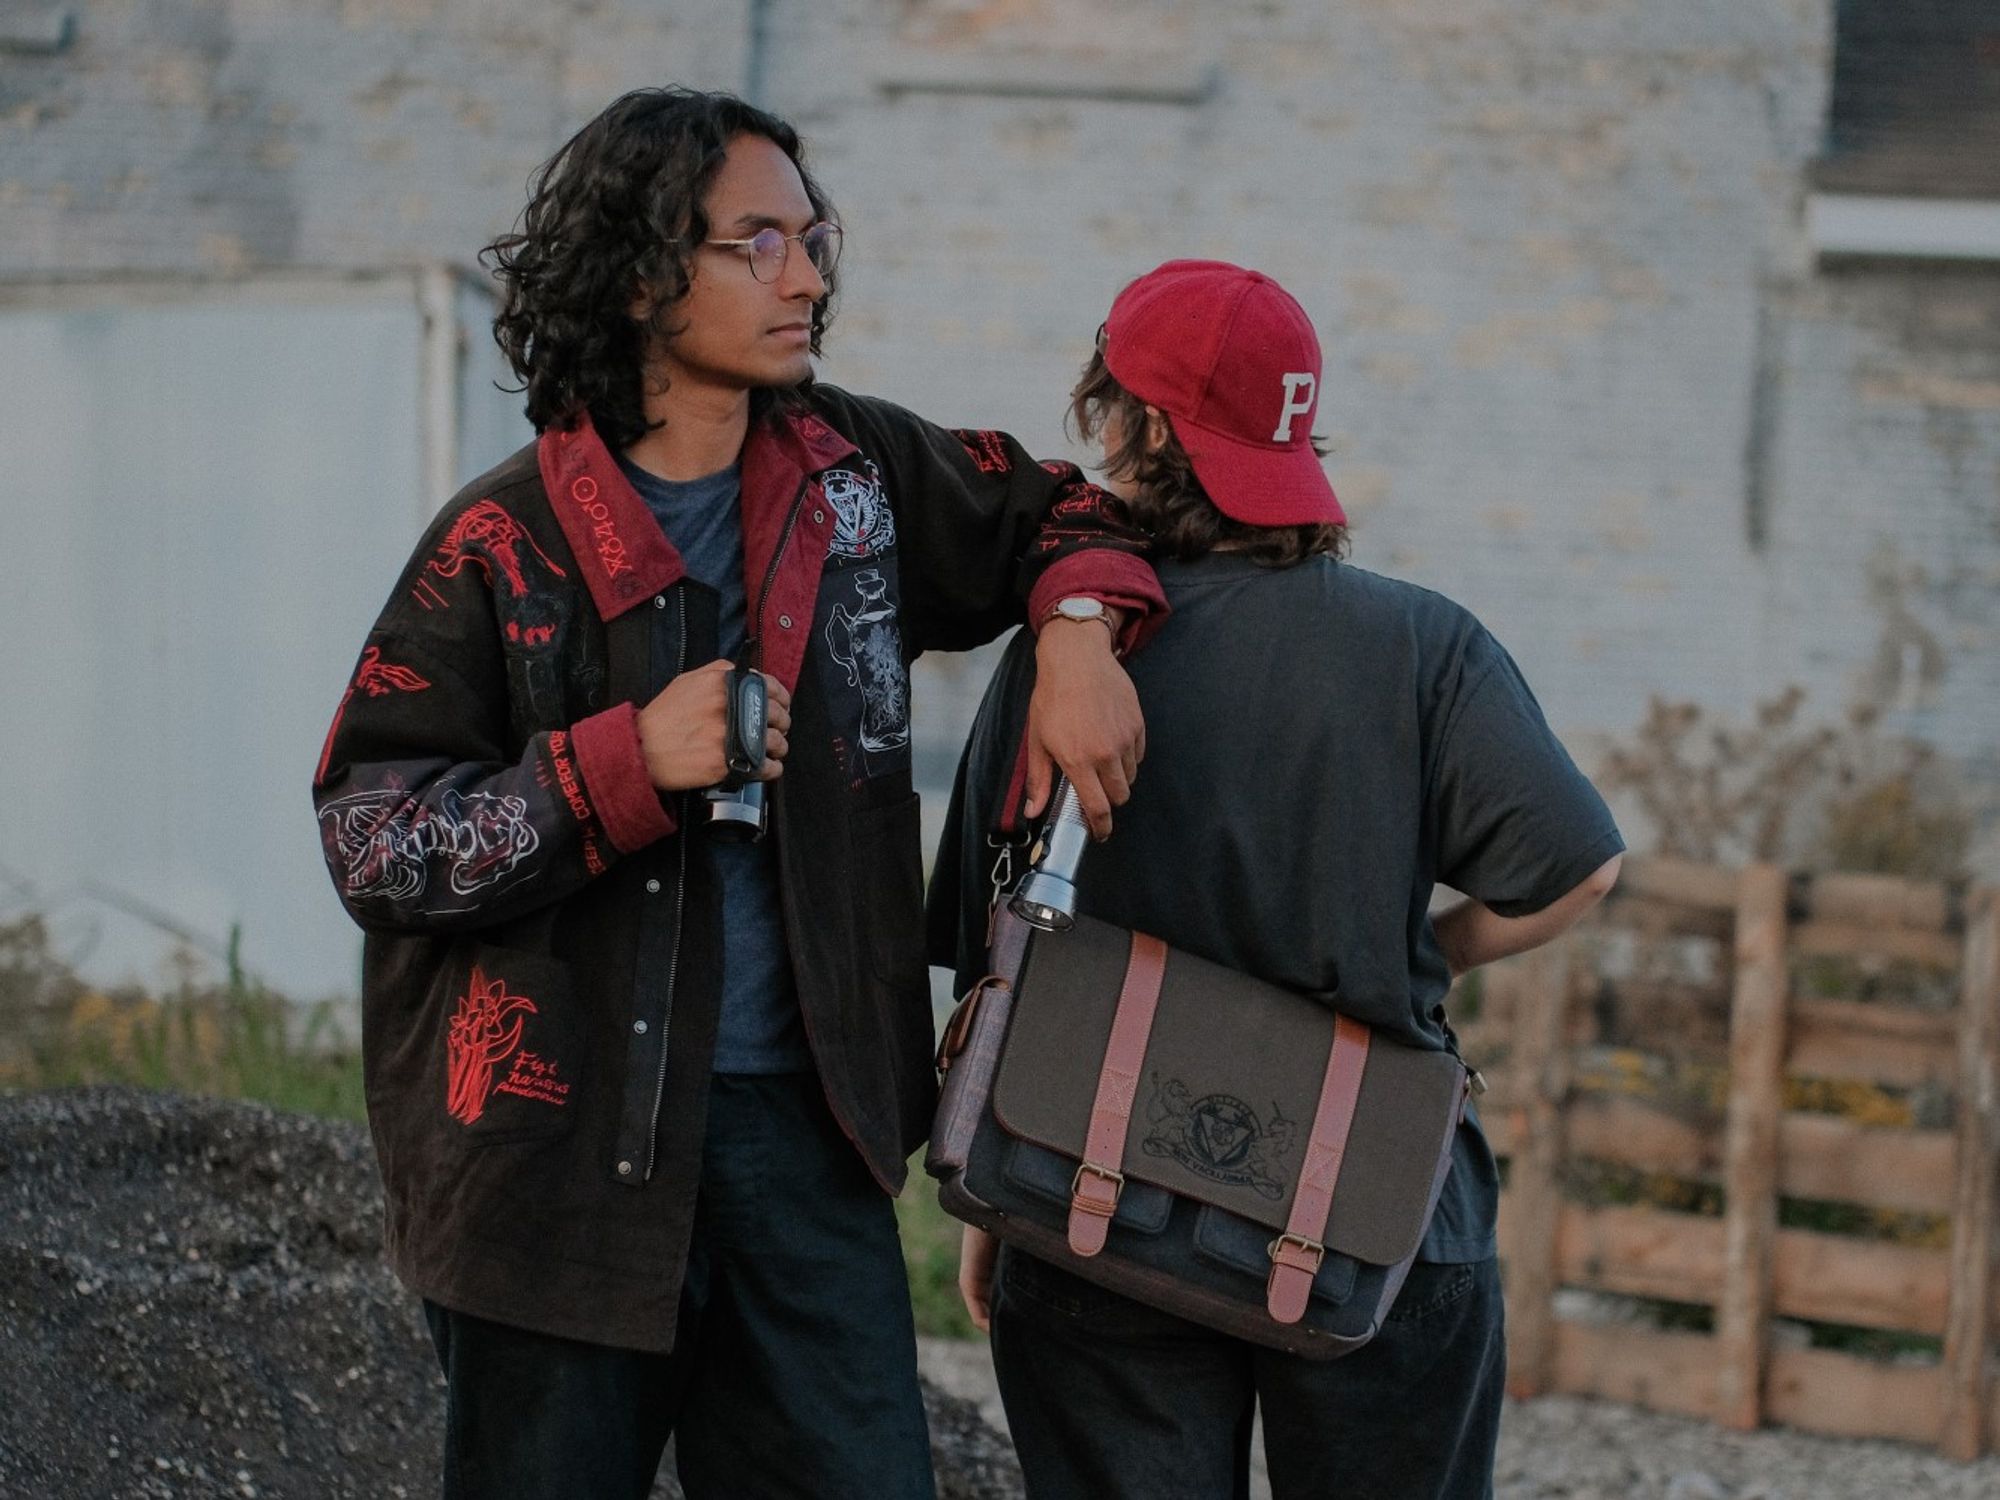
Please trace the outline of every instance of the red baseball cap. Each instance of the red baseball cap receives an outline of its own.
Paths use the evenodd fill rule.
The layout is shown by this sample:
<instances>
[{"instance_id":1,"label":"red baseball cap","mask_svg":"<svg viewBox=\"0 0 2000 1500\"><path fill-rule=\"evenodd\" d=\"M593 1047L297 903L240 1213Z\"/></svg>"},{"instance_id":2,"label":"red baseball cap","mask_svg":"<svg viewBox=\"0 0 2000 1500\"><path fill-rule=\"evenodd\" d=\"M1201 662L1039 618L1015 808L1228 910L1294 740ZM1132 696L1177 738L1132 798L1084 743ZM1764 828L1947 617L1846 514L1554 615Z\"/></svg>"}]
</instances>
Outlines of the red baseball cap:
<instances>
[{"instance_id":1,"label":"red baseball cap","mask_svg":"<svg viewBox=\"0 0 2000 1500\"><path fill-rule=\"evenodd\" d=\"M1346 517L1311 443L1322 365L1318 339L1301 305L1268 276L1226 262L1175 259L1140 277L1118 294L1105 325L1104 358L1112 376L1133 395L1165 412L1209 499L1228 517L1256 527L1345 522Z\"/></svg>"}]
</instances>

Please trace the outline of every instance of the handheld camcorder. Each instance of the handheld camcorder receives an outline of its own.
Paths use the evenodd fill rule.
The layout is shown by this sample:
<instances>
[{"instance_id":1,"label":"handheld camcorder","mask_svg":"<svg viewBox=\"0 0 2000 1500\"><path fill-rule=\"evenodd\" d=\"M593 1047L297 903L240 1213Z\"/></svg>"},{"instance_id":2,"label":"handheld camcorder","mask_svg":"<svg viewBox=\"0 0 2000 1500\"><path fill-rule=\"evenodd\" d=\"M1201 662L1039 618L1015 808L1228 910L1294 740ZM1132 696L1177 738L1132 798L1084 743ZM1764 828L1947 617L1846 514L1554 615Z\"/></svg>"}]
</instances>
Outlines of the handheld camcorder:
<instances>
[{"instance_id":1,"label":"handheld camcorder","mask_svg":"<svg viewBox=\"0 0 2000 1500\"><path fill-rule=\"evenodd\" d=\"M733 666L725 675L726 722L725 727L725 755L727 771L722 781L702 793L709 806L709 829L714 836L737 842L751 842L763 837L767 823L764 783L754 780L765 766L768 704L766 680L758 670Z\"/></svg>"}]
</instances>

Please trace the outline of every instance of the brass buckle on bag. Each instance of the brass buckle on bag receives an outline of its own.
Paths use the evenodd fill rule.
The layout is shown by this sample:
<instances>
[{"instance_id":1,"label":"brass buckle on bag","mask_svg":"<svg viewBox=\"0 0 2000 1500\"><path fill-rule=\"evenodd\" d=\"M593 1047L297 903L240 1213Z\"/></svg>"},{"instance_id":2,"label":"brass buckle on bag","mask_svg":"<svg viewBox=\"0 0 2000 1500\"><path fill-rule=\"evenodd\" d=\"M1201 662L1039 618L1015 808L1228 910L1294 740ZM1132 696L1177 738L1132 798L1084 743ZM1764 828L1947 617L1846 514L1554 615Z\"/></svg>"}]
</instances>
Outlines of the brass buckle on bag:
<instances>
[{"instance_id":1,"label":"brass buckle on bag","mask_svg":"<svg viewBox=\"0 0 2000 1500\"><path fill-rule=\"evenodd\" d=\"M1072 1180L1072 1209L1107 1218L1114 1216L1126 1179L1122 1172L1100 1166L1086 1161L1079 1166ZM1087 1174L1109 1185L1111 1193L1108 1203L1086 1198L1082 1190L1082 1183Z\"/></svg>"},{"instance_id":2,"label":"brass buckle on bag","mask_svg":"<svg viewBox=\"0 0 2000 1500\"><path fill-rule=\"evenodd\" d=\"M1325 1253L1325 1246L1321 1243L1297 1234L1285 1233L1270 1242L1267 1252L1273 1263L1293 1265L1311 1275L1316 1275ZM1296 1249L1304 1262L1281 1260L1281 1253L1287 1249Z\"/></svg>"}]
</instances>

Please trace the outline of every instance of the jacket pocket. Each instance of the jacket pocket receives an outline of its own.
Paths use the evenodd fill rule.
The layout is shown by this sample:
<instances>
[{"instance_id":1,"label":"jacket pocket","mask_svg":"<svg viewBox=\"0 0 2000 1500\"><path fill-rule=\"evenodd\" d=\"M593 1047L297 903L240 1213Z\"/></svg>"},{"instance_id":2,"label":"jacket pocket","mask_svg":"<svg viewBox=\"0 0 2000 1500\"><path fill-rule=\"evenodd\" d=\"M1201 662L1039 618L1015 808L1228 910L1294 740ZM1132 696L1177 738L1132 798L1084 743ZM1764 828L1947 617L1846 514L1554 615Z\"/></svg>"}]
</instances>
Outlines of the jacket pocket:
<instances>
[{"instance_id":1,"label":"jacket pocket","mask_svg":"<svg viewBox=\"0 0 2000 1500\"><path fill-rule=\"evenodd\" d=\"M540 953L473 941L456 943L433 985L422 1023L429 1028L421 1077L408 1080L426 1099L422 1110L439 1136L463 1148L557 1137L572 1129L584 1067L575 1025L573 988L568 968Z\"/></svg>"}]
</instances>

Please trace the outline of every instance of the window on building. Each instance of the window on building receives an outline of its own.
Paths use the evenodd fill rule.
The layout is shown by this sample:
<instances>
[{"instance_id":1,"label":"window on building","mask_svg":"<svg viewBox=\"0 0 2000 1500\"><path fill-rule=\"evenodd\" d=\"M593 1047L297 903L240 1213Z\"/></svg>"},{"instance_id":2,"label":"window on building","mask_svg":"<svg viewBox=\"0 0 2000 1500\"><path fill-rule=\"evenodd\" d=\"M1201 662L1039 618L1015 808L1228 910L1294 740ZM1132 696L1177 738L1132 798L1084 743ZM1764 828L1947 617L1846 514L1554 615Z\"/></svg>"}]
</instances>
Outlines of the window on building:
<instances>
[{"instance_id":1,"label":"window on building","mask_svg":"<svg viewBox=\"0 0 2000 1500\"><path fill-rule=\"evenodd\" d=\"M2000 258L2000 6L1986 0L1837 0L1835 49L1825 154L1814 170L1811 231L1821 253L1985 259Z\"/></svg>"}]
</instances>

